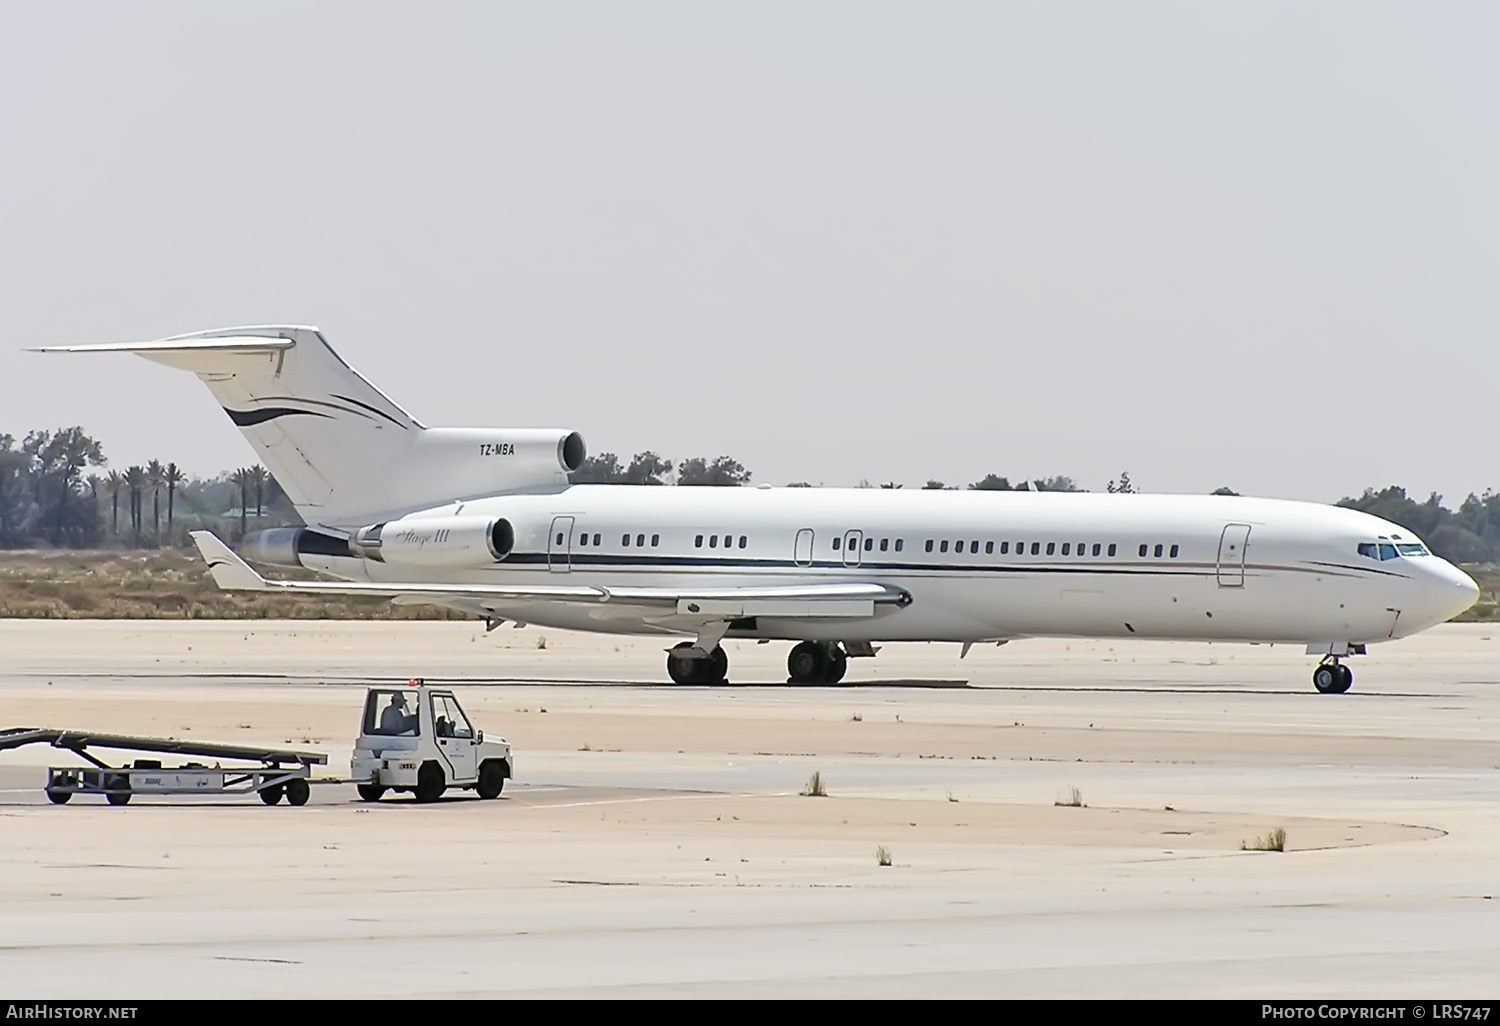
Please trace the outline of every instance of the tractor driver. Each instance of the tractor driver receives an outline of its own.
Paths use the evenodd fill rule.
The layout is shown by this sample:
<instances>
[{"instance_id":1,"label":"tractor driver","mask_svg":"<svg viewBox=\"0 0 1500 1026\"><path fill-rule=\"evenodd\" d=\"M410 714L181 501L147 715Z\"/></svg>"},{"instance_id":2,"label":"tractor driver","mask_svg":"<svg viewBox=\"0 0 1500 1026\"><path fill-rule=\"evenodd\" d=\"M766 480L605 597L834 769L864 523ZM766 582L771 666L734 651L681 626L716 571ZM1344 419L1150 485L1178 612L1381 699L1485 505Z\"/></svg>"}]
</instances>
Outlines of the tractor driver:
<instances>
[{"instance_id":1,"label":"tractor driver","mask_svg":"<svg viewBox=\"0 0 1500 1026\"><path fill-rule=\"evenodd\" d=\"M380 723L381 733L393 735L401 734L413 729L415 717L405 713L402 694L398 692L391 695L390 703L383 712Z\"/></svg>"}]
</instances>

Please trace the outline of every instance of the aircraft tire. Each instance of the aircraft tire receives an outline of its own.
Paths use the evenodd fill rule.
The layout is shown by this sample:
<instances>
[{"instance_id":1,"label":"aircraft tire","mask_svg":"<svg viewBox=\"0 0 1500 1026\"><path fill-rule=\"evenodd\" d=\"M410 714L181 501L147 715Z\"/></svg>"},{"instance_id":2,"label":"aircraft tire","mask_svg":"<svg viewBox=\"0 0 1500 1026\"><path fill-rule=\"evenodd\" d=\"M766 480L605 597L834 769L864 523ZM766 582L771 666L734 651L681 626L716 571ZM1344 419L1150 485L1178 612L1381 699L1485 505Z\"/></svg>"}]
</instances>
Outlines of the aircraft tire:
<instances>
[{"instance_id":1,"label":"aircraft tire","mask_svg":"<svg viewBox=\"0 0 1500 1026\"><path fill-rule=\"evenodd\" d=\"M681 654L681 651L692 647L692 642L684 641L674 646L667 656L667 667L669 676L675 684L686 685L704 683L701 679L706 662L690 658Z\"/></svg>"},{"instance_id":2,"label":"aircraft tire","mask_svg":"<svg viewBox=\"0 0 1500 1026\"><path fill-rule=\"evenodd\" d=\"M790 682L796 684L818 684L824 682L828 673L829 661L827 652L823 645L817 642L805 641L794 646L788 657L788 670Z\"/></svg>"},{"instance_id":3,"label":"aircraft tire","mask_svg":"<svg viewBox=\"0 0 1500 1026\"><path fill-rule=\"evenodd\" d=\"M844 678L847 669L848 657L846 652L840 647L836 645L830 648L826 671L823 679L826 684L837 684Z\"/></svg>"},{"instance_id":4,"label":"aircraft tire","mask_svg":"<svg viewBox=\"0 0 1500 1026\"><path fill-rule=\"evenodd\" d=\"M729 663L727 653L725 653L721 646L716 646L712 653L708 664L710 668L707 683L717 684L726 683Z\"/></svg>"},{"instance_id":5,"label":"aircraft tire","mask_svg":"<svg viewBox=\"0 0 1500 1026\"><path fill-rule=\"evenodd\" d=\"M1318 665L1313 674L1313 685L1318 692L1324 694L1335 694L1347 690L1348 685L1345 681L1343 672L1344 668L1340 665L1329 663Z\"/></svg>"}]
</instances>

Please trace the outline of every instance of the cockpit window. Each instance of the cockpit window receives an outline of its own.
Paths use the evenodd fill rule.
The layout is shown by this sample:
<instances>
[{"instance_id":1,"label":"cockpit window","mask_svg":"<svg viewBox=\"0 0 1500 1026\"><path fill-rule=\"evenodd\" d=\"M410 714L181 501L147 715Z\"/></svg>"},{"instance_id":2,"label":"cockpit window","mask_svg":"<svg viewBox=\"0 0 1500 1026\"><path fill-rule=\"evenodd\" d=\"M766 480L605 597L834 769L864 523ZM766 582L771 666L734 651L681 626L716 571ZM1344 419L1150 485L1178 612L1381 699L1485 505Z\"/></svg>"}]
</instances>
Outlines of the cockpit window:
<instances>
[{"instance_id":1,"label":"cockpit window","mask_svg":"<svg viewBox=\"0 0 1500 1026\"><path fill-rule=\"evenodd\" d=\"M1423 545L1412 543L1401 543L1397 547L1402 556L1424 556L1430 554Z\"/></svg>"},{"instance_id":2,"label":"cockpit window","mask_svg":"<svg viewBox=\"0 0 1500 1026\"><path fill-rule=\"evenodd\" d=\"M1379 546L1380 560L1387 560L1397 558L1398 554L1395 545L1387 542L1381 542Z\"/></svg>"},{"instance_id":3,"label":"cockpit window","mask_svg":"<svg viewBox=\"0 0 1500 1026\"><path fill-rule=\"evenodd\" d=\"M1398 552L1398 546L1382 539L1379 543L1358 543L1358 554L1363 557L1384 561L1394 559L1403 554L1414 555L1423 555L1427 552L1419 545L1402 544Z\"/></svg>"},{"instance_id":4,"label":"cockpit window","mask_svg":"<svg viewBox=\"0 0 1500 1026\"><path fill-rule=\"evenodd\" d=\"M1378 559L1377 547L1375 543L1358 543L1358 554L1363 557L1374 559Z\"/></svg>"}]
</instances>

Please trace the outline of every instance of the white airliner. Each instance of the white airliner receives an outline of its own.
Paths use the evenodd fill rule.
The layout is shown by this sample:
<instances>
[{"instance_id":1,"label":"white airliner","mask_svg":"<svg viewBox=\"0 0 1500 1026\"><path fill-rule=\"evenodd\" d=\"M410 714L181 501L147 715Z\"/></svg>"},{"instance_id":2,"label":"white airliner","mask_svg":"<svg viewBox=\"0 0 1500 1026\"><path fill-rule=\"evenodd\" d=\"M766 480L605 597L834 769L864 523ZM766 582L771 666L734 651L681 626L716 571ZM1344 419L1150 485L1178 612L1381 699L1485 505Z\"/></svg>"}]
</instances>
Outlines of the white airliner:
<instances>
[{"instance_id":1,"label":"white airliner","mask_svg":"<svg viewBox=\"0 0 1500 1026\"><path fill-rule=\"evenodd\" d=\"M127 352L196 374L254 448L308 526L257 532L241 543L251 562L321 570L339 582L268 581L209 532L193 535L220 588L383 596L402 603L437 604L484 618L491 629L507 621L586 631L683 637L667 654L667 674L678 683L712 684L728 679L724 638L794 641L787 664L793 683L837 683L850 657L873 656L878 642L933 641L971 645L1038 637L1127 638L1295 644L1320 657L1312 682L1320 693L1345 693L1353 678L1343 658L1448 621L1478 598L1476 582L1399 526L1356 511L1321 504L1227 496L867 489L570 485L567 476L585 461L585 441L569 429L428 428L344 362L313 326L226 328L151 341L60 347L40 351Z\"/></svg>"}]
</instances>

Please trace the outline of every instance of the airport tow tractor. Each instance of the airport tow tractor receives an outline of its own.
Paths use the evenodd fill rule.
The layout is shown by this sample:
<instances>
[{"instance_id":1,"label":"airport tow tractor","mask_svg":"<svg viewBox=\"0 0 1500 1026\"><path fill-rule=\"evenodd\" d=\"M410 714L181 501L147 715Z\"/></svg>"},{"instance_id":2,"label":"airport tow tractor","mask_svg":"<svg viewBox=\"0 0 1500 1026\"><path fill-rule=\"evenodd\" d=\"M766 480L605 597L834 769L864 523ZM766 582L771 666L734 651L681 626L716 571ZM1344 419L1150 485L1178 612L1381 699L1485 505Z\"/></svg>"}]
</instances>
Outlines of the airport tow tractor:
<instances>
[{"instance_id":1,"label":"airport tow tractor","mask_svg":"<svg viewBox=\"0 0 1500 1026\"><path fill-rule=\"evenodd\" d=\"M474 789L481 799L498 798L506 780L513 777L513 753L506 739L487 738L473 727L451 691L431 688L415 679L403 688L372 688L367 695L361 733L355 745L350 768L361 799L377 802L387 790L413 793L418 802L434 802L448 788Z\"/></svg>"},{"instance_id":2,"label":"airport tow tractor","mask_svg":"<svg viewBox=\"0 0 1500 1026\"><path fill-rule=\"evenodd\" d=\"M256 793L265 804L306 805L314 784L355 784L362 800L377 801L386 791L413 792L418 802L435 802L448 788L474 789L482 799L499 797L506 779L513 778L513 754L507 740L488 738L473 728L452 692L413 681L407 686L368 689L360 735L354 746L350 779L312 778L312 766L327 764L327 755L316 752L45 728L0 729L0 751L40 742L71 751L96 767L49 767L46 794L54 804L66 804L74 794L103 795L111 805L126 805L134 794L166 795ZM138 759L131 765L114 767L87 751L92 748L191 756L216 760L214 767L195 762L165 768L159 760ZM260 763L249 767L223 767L221 759Z\"/></svg>"}]
</instances>

